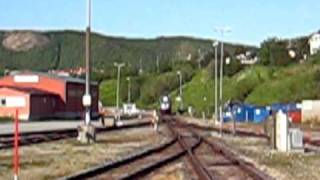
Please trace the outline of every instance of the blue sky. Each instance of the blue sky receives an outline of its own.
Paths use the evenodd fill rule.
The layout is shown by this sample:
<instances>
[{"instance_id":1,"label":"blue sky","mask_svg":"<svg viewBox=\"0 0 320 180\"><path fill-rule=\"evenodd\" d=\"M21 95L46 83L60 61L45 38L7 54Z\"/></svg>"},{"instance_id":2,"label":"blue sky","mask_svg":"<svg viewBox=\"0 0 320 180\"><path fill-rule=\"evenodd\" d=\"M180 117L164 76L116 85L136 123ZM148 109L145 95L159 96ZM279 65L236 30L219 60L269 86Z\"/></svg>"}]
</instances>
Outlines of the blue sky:
<instances>
[{"instance_id":1,"label":"blue sky","mask_svg":"<svg viewBox=\"0 0 320 180\"><path fill-rule=\"evenodd\" d=\"M283 0L279 1L263 0L244 0L240 1L232 0L93 0L93 30L107 35L131 37L135 37L152 38L163 35L169 36L174 35L183 35L206 38L219 38L219 35L213 30L215 26L222 27L226 26L231 28L232 32L224 36L227 41L237 42L257 45L263 40L269 37L276 36L284 38L305 35L320 29L320 4L318 0ZM86 25L85 12L86 14L86 0L1 0L0 5L1 9L0 14L0 29L37 29L41 30L64 29L72 29L83 30Z\"/></svg>"}]
</instances>

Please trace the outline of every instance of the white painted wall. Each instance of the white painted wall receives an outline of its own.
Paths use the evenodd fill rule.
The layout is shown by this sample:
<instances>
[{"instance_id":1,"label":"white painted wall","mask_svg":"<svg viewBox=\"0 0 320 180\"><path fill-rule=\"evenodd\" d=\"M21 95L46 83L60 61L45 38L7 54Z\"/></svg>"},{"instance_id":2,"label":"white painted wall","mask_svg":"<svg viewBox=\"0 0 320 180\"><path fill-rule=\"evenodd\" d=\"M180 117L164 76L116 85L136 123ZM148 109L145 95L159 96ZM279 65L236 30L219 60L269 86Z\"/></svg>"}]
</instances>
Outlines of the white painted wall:
<instances>
[{"instance_id":1,"label":"white painted wall","mask_svg":"<svg viewBox=\"0 0 320 180\"><path fill-rule=\"evenodd\" d=\"M317 53L320 49L320 35L319 33L315 33L317 34L314 34L310 37L309 42L310 50L310 54L313 55Z\"/></svg>"},{"instance_id":2,"label":"white painted wall","mask_svg":"<svg viewBox=\"0 0 320 180\"><path fill-rule=\"evenodd\" d=\"M302 122L305 122L309 120L314 119L320 120L320 110L319 112L320 106L320 100L304 100L303 102L302 100L301 108L302 118Z\"/></svg>"},{"instance_id":3,"label":"white painted wall","mask_svg":"<svg viewBox=\"0 0 320 180\"><path fill-rule=\"evenodd\" d=\"M0 101L4 100L5 102L5 104L0 103L0 107L13 107L11 108L20 107L25 107L26 105L26 101L25 97L17 96L8 96L4 97L0 97Z\"/></svg>"}]
</instances>

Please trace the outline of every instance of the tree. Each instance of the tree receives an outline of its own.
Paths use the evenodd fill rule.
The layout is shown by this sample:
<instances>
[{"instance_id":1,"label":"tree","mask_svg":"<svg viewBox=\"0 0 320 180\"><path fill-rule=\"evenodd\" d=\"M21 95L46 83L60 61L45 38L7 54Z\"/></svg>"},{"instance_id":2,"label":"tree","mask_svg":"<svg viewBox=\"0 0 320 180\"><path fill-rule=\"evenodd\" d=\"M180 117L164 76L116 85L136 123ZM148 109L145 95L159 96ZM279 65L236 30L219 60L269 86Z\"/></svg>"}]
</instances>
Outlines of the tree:
<instances>
[{"instance_id":1,"label":"tree","mask_svg":"<svg viewBox=\"0 0 320 180\"><path fill-rule=\"evenodd\" d=\"M225 64L224 67L225 75L230 76L232 76L243 69L244 68L244 64L243 66L240 61L234 58L231 58L230 60L230 64Z\"/></svg>"},{"instance_id":2,"label":"tree","mask_svg":"<svg viewBox=\"0 0 320 180\"><path fill-rule=\"evenodd\" d=\"M295 58L290 58L288 52L288 42L286 41L280 40L276 38L272 38L262 42L261 47L259 51L259 55L260 63L264 65L279 65L284 66L289 64L295 61L297 59Z\"/></svg>"}]
</instances>

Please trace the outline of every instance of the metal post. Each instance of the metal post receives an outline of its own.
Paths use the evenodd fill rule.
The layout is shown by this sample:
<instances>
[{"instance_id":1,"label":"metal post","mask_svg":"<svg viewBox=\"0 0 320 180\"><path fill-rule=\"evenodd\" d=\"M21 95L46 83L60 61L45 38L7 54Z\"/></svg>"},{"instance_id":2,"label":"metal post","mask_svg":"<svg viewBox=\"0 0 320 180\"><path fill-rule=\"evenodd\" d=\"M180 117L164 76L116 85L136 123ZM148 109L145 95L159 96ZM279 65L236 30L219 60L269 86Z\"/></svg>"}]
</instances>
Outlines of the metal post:
<instances>
[{"instance_id":1,"label":"metal post","mask_svg":"<svg viewBox=\"0 0 320 180\"><path fill-rule=\"evenodd\" d=\"M121 68L126 64L122 63L118 64L119 63L114 63L114 66L117 67L117 87L116 100L116 104L117 114L119 111L119 100L120 86L120 82Z\"/></svg>"},{"instance_id":2,"label":"metal post","mask_svg":"<svg viewBox=\"0 0 320 180\"><path fill-rule=\"evenodd\" d=\"M131 81L130 77L127 77L128 85L128 103L132 102L131 101Z\"/></svg>"},{"instance_id":3,"label":"metal post","mask_svg":"<svg viewBox=\"0 0 320 180\"><path fill-rule=\"evenodd\" d=\"M17 108L16 110L14 120L14 151L13 155L14 163L14 180L18 180L19 168L20 164L19 163L19 112Z\"/></svg>"},{"instance_id":4,"label":"metal post","mask_svg":"<svg viewBox=\"0 0 320 180\"><path fill-rule=\"evenodd\" d=\"M217 68L218 64L217 62L218 56L218 42L216 41L213 45L215 49L215 55L214 70L215 76L214 74L215 81L214 79L215 85L215 110L214 108L215 116L215 121L219 120L218 119L218 66Z\"/></svg>"},{"instance_id":5,"label":"metal post","mask_svg":"<svg viewBox=\"0 0 320 180\"><path fill-rule=\"evenodd\" d=\"M181 71L178 71L177 73L179 77L179 95L181 99L180 104L180 110L184 109L183 108L183 100L182 95L183 97L182 86L182 75Z\"/></svg>"},{"instance_id":6,"label":"metal post","mask_svg":"<svg viewBox=\"0 0 320 180\"><path fill-rule=\"evenodd\" d=\"M120 73L121 69L119 65L117 68L118 68L117 71L117 86L116 101L116 106L118 112L119 109L119 93L120 79Z\"/></svg>"},{"instance_id":7,"label":"metal post","mask_svg":"<svg viewBox=\"0 0 320 180\"><path fill-rule=\"evenodd\" d=\"M198 68L201 69L201 59L202 61L201 57L202 59L201 54L201 49L199 47L198 52L199 56L198 63Z\"/></svg>"},{"instance_id":8,"label":"metal post","mask_svg":"<svg viewBox=\"0 0 320 180\"><path fill-rule=\"evenodd\" d=\"M88 6L87 13L87 21L88 25L86 31L86 47L85 51L86 55L86 76L85 81L86 79L85 90L85 96L87 96L90 100L91 102L90 88L90 81L91 65L91 61L90 63L91 57L91 44L90 40L91 28L91 0L87 0L87 8ZM88 125L90 124L91 117L90 115L90 111L91 103L89 103L85 105L85 124Z\"/></svg>"},{"instance_id":9,"label":"metal post","mask_svg":"<svg viewBox=\"0 0 320 180\"><path fill-rule=\"evenodd\" d=\"M160 68L159 57L158 55L156 59L157 69L157 73L160 73Z\"/></svg>"},{"instance_id":10,"label":"metal post","mask_svg":"<svg viewBox=\"0 0 320 180\"><path fill-rule=\"evenodd\" d=\"M220 104L219 108L220 130L220 135L222 136L223 118L223 73L224 55L224 45L223 40L224 34L225 32L229 32L230 30L226 28L216 28L216 32L217 31L221 33L221 46L220 63L220 91L219 104Z\"/></svg>"},{"instance_id":11,"label":"metal post","mask_svg":"<svg viewBox=\"0 0 320 180\"><path fill-rule=\"evenodd\" d=\"M182 75L180 73L179 79L180 83L180 87L179 92L182 99Z\"/></svg>"},{"instance_id":12,"label":"metal post","mask_svg":"<svg viewBox=\"0 0 320 180\"><path fill-rule=\"evenodd\" d=\"M223 107L223 91L222 93L223 87L223 57L224 55L223 50L224 52L223 45L223 32L222 34L221 46L220 61L220 92L219 90L220 95L219 100L220 104L219 108L220 126L220 135L222 135L223 118L222 105Z\"/></svg>"},{"instance_id":13,"label":"metal post","mask_svg":"<svg viewBox=\"0 0 320 180\"><path fill-rule=\"evenodd\" d=\"M142 63L142 59L140 57L139 63L140 67L139 68L139 73L140 75L143 74L143 68Z\"/></svg>"}]
</instances>

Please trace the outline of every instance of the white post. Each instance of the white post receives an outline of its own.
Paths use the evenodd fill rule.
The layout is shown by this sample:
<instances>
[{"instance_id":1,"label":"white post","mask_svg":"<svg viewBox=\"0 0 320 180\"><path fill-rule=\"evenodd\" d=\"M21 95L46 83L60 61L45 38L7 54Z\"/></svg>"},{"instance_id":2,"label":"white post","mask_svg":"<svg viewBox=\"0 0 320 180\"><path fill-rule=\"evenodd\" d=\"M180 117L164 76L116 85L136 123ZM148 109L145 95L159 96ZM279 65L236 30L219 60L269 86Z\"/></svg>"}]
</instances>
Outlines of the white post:
<instances>
[{"instance_id":1,"label":"white post","mask_svg":"<svg viewBox=\"0 0 320 180\"><path fill-rule=\"evenodd\" d=\"M220 102L220 107L219 105L220 109L219 108L220 115L220 134L222 135L223 118L222 105L223 107L223 63L224 63L223 59L224 55L224 51L223 46L224 46L223 41L223 34L222 32L221 45L221 51L220 55L221 53L220 62L220 92L219 90L220 94L219 100Z\"/></svg>"},{"instance_id":2,"label":"white post","mask_svg":"<svg viewBox=\"0 0 320 180\"><path fill-rule=\"evenodd\" d=\"M158 131L158 124L159 118L155 109L153 112L153 117L154 121L153 119L154 123L153 121L154 130L157 131Z\"/></svg>"},{"instance_id":3,"label":"white post","mask_svg":"<svg viewBox=\"0 0 320 180\"><path fill-rule=\"evenodd\" d=\"M119 96L120 82L120 77L121 71L120 73L121 69L119 65L118 68L117 73L118 71L117 76L117 87L116 102L116 106L118 112L119 109Z\"/></svg>"},{"instance_id":4,"label":"white post","mask_svg":"<svg viewBox=\"0 0 320 180\"><path fill-rule=\"evenodd\" d=\"M223 72L224 54L224 45L223 41L224 35L225 32L229 32L230 30L226 28L216 28L215 30L221 33L221 45L220 62L220 90L219 105L220 123L220 135L222 136L223 118Z\"/></svg>"},{"instance_id":5,"label":"white post","mask_svg":"<svg viewBox=\"0 0 320 180\"><path fill-rule=\"evenodd\" d=\"M119 103L119 98L120 94L119 96L120 90L120 82L121 68L126 64L122 63L118 64L119 63L114 63L114 66L117 67L117 86L116 101L116 119L119 120L120 120Z\"/></svg>"},{"instance_id":6,"label":"white post","mask_svg":"<svg viewBox=\"0 0 320 180\"><path fill-rule=\"evenodd\" d=\"M157 68L157 73L160 73L160 68L159 57L158 55L156 60Z\"/></svg>"},{"instance_id":7,"label":"white post","mask_svg":"<svg viewBox=\"0 0 320 180\"><path fill-rule=\"evenodd\" d=\"M86 47L85 51L86 55L86 74L85 94L83 98L83 104L85 107L85 123L86 125L90 125L90 121L91 119L90 115L91 107L90 109L91 103L90 86L90 82L91 64L91 45L90 41L91 25L91 0L87 0L87 21L86 40Z\"/></svg>"},{"instance_id":8,"label":"white post","mask_svg":"<svg viewBox=\"0 0 320 180\"><path fill-rule=\"evenodd\" d=\"M131 101L131 81L130 77L127 77L128 85L128 103L132 102Z\"/></svg>"},{"instance_id":9,"label":"white post","mask_svg":"<svg viewBox=\"0 0 320 180\"><path fill-rule=\"evenodd\" d=\"M183 100L182 95L183 97L182 86L182 75L181 71L178 71L177 73L179 77L179 95L181 100L180 103L180 110L184 109L183 108Z\"/></svg>"},{"instance_id":10,"label":"white post","mask_svg":"<svg viewBox=\"0 0 320 180\"><path fill-rule=\"evenodd\" d=\"M219 120L218 119L218 81L217 83L218 79L218 64L217 66L218 62L217 64L218 50L218 41L215 41L213 44L214 50L215 48L215 52L214 69L215 76L214 79L215 77L214 83L215 81L215 103L214 101L215 107L214 111L215 115L215 121Z\"/></svg>"},{"instance_id":11,"label":"white post","mask_svg":"<svg viewBox=\"0 0 320 180\"><path fill-rule=\"evenodd\" d=\"M248 115L248 111L246 109L246 122L248 123L249 122Z\"/></svg>"},{"instance_id":12,"label":"white post","mask_svg":"<svg viewBox=\"0 0 320 180\"><path fill-rule=\"evenodd\" d=\"M288 147L288 118L286 114L280 110L277 114L276 117L276 145L278 150L281 151L286 152L289 150Z\"/></svg>"}]
</instances>

